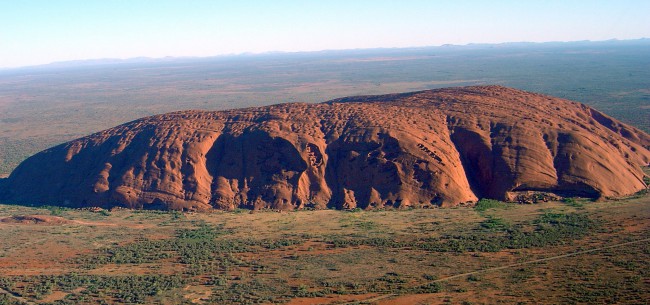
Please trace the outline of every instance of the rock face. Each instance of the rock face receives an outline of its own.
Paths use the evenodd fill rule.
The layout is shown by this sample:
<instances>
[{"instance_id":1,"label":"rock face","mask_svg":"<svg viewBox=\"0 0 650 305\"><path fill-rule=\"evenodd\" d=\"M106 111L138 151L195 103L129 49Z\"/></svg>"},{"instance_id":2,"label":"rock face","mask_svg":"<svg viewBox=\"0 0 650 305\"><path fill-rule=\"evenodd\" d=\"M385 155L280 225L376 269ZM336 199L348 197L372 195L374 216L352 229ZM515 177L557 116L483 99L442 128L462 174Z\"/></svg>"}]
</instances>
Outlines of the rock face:
<instances>
[{"instance_id":1,"label":"rock face","mask_svg":"<svg viewBox=\"0 0 650 305\"><path fill-rule=\"evenodd\" d=\"M392 206L451 206L474 201L483 197L505 200L526 194L549 193L561 196L620 197L645 189L641 167L650 163L650 136L579 103L498 86L482 86L444 89L392 95L349 97L318 104L295 103L218 112L183 111L144 118L46 150L26 160L4 181L0 196L7 202L59 205L78 207L88 206L198 210L245 208L291 209L308 207L365 208Z\"/></svg>"}]
</instances>

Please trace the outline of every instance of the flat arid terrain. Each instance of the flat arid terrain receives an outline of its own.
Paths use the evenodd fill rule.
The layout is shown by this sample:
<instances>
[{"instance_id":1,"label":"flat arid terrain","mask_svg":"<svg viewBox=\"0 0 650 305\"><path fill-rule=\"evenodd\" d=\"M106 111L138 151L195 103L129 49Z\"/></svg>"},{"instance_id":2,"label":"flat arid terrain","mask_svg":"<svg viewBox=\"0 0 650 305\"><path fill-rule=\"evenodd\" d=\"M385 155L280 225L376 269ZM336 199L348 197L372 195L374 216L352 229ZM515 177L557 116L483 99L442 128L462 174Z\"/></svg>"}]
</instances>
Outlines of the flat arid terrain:
<instances>
[{"instance_id":1,"label":"flat arid terrain","mask_svg":"<svg viewBox=\"0 0 650 305\"><path fill-rule=\"evenodd\" d=\"M0 204L0 304L256 304L260 303L317 304L598 304L608 303L643 304L650 295L650 195L643 191L629 198L613 201L593 202L577 198L534 204L509 204L483 199L477 206L440 209L400 209L367 211L307 210L291 212L237 210L228 212L190 213L123 210L80 210L51 207L35 208Z\"/></svg>"}]
</instances>

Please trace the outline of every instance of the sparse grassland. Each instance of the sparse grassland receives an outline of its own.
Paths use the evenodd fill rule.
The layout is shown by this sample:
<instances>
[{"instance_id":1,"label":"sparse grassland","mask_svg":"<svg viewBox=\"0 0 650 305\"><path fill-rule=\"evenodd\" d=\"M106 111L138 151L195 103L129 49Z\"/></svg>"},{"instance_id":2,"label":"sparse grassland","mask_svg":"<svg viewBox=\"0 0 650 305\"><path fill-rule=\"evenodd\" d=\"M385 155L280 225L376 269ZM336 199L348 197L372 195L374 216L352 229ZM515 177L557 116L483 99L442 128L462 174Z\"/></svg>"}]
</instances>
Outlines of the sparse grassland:
<instances>
[{"instance_id":1,"label":"sparse grassland","mask_svg":"<svg viewBox=\"0 0 650 305\"><path fill-rule=\"evenodd\" d=\"M650 258L650 197L646 195L625 200L602 202L553 202L525 205L483 201L474 208L435 209L345 212L329 210L288 212L260 211L255 213L219 212L208 214L118 210L105 213L78 210L0 205L0 218L28 214L53 215L70 220L66 224L0 223L0 304L120 304L125 303L158 304L233 304L284 303L294 304L368 302L381 304L404 303L469 303L474 304L519 303L642 303L650 297L648 262Z\"/></svg>"}]
</instances>

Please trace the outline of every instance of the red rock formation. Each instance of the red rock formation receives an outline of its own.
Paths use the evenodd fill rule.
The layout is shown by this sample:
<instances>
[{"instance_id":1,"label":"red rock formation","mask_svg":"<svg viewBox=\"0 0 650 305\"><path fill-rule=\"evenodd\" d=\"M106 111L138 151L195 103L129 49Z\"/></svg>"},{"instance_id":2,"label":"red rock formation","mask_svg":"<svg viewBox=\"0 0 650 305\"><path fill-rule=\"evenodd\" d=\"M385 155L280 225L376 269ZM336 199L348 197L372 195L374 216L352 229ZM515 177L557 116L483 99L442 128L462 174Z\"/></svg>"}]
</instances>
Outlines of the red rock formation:
<instances>
[{"instance_id":1,"label":"red rock formation","mask_svg":"<svg viewBox=\"0 0 650 305\"><path fill-rule=\"evenodd\" d=\"M547 192L562 196L619 197L631 194L646 187L640 167L650 163L650 136L584 105L574 102L497 86L444 89L392 95L351 97L318 104L296 103L217 112L185 111L144 118L43 151L22 163L4 183L2 191L5 201L54 205L185 209L189 210L230 209L238 207L290 209L306 207L367 208L389 206L452 206L486 197L500 199L514 198L521 193Z\"/></svg>"}]
</instances>

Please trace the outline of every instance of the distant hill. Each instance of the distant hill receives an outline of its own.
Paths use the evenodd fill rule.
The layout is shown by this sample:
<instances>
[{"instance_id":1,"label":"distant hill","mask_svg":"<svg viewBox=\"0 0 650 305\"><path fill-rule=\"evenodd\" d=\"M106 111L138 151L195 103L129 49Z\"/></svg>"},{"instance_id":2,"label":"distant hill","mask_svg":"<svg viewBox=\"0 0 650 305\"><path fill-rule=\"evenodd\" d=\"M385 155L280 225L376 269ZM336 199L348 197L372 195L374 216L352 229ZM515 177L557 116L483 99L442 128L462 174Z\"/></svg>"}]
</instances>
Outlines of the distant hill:
<instances>
[{"instance_id":1,"label":"distant hill","mask_svg":"<svg viewBox=\"0 0 650 305\"><path fill-rule=\"evenodd\" d=\"M524 201L571 196L582 196L595 198L627 196L645 188L641 167L650 164L650 135L579 103L499 86L473 86L374 96L349 97L318 104L292 103L225 111L182 111L144 118L48 149L27 159L3 183L0 195L5 202L58 205L77 207L89 206L197 210L247 208L295 209L300 208L353 208L453 206L474 201L482 197Z\"/></svg>"},{"instance_id":2,"label":"distant hill","mask_svg":"<svg viewBox=\"0 0 650 305\"><path fill-rule=\"evenodd\" d=\"M523 42L487 43L473 43L462 45L447 44L439 46L429 46L398 48L379 48L328 50L314 51L283 52L279 51L256 53L227 54L207 57L185 56L177 57L171 56L156 58L143 56L130 58L103 58L60 61L46 64L14 68L0 68L0 71L6 70L71 68L129 64L172 63L206 61L221 59L277 57L326 56L346 56L379 54L384 55L393 52L400 54L411 51L441 51L495 49L524 49L528 48L541 49L547 48L594 47L621 46L630 45L634 46L643 45L650 45L650 38L622 40L615 39L600 41L592 41L588 40L578 41Z\"/></svg>"}]
</instances>

